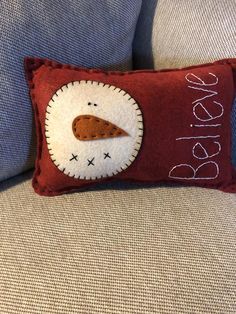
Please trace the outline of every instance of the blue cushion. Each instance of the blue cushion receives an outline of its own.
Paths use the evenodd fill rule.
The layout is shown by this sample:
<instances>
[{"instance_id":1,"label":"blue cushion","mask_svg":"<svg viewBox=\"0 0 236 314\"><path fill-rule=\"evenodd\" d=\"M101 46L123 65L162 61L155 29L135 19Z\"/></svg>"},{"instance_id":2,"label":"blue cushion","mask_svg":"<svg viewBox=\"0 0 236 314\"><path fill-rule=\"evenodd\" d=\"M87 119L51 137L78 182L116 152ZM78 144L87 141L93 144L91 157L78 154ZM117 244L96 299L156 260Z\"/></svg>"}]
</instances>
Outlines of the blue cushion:
<instances>
[{"instance_id":1,"label":"blue cushion","mask_svg":"<svg viewBox=\"0 0 236 314\"><path fill-rule=\"evenodd\" d=\"M23 71L23 57L28 56L34 56L50 58L58 61L87 67L125 70L132 69L132 43L135 28L141 5L141 0L108 0L104 1L84 0L53 1L43 0L39 1L21 0L1 0L1 13L0 28L1 34L0 77L0 181L17 174L31 167L35 156L35 139L32 120L32 112Z\"/></svg>"}]
</instances>

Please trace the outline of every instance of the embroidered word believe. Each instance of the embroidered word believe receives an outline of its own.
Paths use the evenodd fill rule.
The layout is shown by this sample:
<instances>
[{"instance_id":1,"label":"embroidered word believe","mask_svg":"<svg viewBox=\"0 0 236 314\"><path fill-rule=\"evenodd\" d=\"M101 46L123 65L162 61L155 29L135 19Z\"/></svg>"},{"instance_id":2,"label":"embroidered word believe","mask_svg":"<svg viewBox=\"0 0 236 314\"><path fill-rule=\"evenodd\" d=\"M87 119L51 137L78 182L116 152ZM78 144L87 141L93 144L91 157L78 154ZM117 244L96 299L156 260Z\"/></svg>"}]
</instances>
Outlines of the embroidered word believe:
<instances>
[{"instance_id":1,"label":"embroidered word believe","mask_svg":"<svg viewBox=\"0 0 236 314\"><path fill-rule=\"evenodd\" d=\"M201 162L198 167L186 163L182 163L175 166L169 171L169 178L189 180L212 180L217 178L220 172L218 163L211 159L220 154L221 149L219 129L222 125L220 119L224 113L224 108L217 100L218 93L215 88L218 84L219 79L214 73L208 73L208 76L204 80L192 73L188 73L185 78L188 83L188 88L194 91L197 91L197 95L202 95L192 102L193 107L192 110L193 115L196 120L196 124L191 124L190 127L198 128L198 130L205 130L204 135L192 136L187 136L176 138L176 141L183 141L190 142L192 146L192 156ZM209 129L214 129L214 135L206 134ZM208 146L210 140L211 142L211 151L210 153ZM213 153L212 146L215 147Z\"/></svg>"}]
</instances>

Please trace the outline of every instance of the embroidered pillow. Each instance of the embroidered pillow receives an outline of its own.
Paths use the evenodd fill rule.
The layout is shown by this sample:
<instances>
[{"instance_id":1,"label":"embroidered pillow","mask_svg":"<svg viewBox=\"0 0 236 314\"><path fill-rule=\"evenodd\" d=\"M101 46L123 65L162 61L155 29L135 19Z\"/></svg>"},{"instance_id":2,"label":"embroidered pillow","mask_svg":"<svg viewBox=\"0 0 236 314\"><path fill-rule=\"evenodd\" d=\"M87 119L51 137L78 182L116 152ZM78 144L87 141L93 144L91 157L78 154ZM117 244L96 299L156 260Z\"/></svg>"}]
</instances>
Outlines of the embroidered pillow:
<instances>
[{"instance_id":1,"label":"embroidered pillow","mask_svg":"<svg viewBox=\"0 0 236 314\"><path fill-rule=\"evenodd\" d=\"M56 195L103 181L118 179L150 183L168 181L220 189L224 191L236 191L235 172L231 163L231 129L230 116L236 89L236 59L224 60L213 63L176 70L154 71L108 72L79 68L44 59L26 58L25 64L37 129L38 145L36 165L33 181L34 190L41 195Z\"/></svg>"}]
</instances>

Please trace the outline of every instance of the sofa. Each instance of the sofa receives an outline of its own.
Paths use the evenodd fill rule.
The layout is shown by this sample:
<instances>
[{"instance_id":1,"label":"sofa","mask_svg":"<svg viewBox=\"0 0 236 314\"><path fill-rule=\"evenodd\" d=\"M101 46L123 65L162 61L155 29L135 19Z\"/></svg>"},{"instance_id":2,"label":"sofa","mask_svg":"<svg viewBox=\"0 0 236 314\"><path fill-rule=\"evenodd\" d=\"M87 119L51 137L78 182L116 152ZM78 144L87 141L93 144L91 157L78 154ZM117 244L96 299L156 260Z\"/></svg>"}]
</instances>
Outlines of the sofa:
<instances>
[{"instance_id":1,"label":"sofa","mask_svg":"<svg viewBox=\"0 0 236 314\"><path fill-rule=\"evenodd\" d=\"M236 195L205 188L167 185L149 185L114 182L100 184L85 191L53 197L43 197L35 194L31 185L32 175L32 160L36 157L33 145L34 140L28 139L31 146L27 159L27 164L18 175L5 177L0 184L0 313L51 313L207 313L236 313ZM145 68L159 69L181 67L229 57L236 57L236 0L179 1L169 0L142 1L136 11L134 20L135 30L131 44L133 49L130 61L125 58L121 59L114 65L116 69L126 70L132 66L136 69ZM111 68L113 60L108 64L85 64L85 66ZM30 119L31 112L28 108L26 119ZM70 53L65 61L70 61ZM75 57L71 62L78 63ZM69 15L64 19L71 21ZM126 31L130 36L130 27ZM14 1L11 8L15 10ZM62 14L73 14L66 11Z\"/></svg>"}]
</instances>

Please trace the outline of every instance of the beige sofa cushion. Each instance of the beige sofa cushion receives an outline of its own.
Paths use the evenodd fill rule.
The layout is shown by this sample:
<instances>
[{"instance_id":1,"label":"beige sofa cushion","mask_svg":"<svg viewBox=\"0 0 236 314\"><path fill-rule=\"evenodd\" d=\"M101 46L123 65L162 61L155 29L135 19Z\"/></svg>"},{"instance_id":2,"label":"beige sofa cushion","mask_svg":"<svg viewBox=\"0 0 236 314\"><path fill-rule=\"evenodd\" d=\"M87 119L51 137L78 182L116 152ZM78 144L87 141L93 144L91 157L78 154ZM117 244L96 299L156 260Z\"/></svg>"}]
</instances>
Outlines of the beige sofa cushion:
<instances>
[{"instance_id":1,"label":"beige sofa cushion","mask_svg":"<svg viewBox=\"0 0 236 314\"><path fill-rule=\"evenodd\" d=\"M196 0L192 1L188 0L151 0L144 1L136 33L134 48L136 67L141 68L153 67L157 69L182 67L194 64L198 64L223 58L232 57L236 57L236 0Z\"/></svg>"},{"instance_id":2,"label":"beige sofa cushion","mask_svg":"<svg viewBox=\"0 0 236 314\"><path fill-rule=\"evenodd\" d=\"M132 188L125 184L114 184L95 190L52 198L41 197L33 193L30 180L32 173L1 183L0 204L0 313L38 313L136 313L236 313L236 195L198 188L170 187Z\"/></svg>"}]
</instances>

